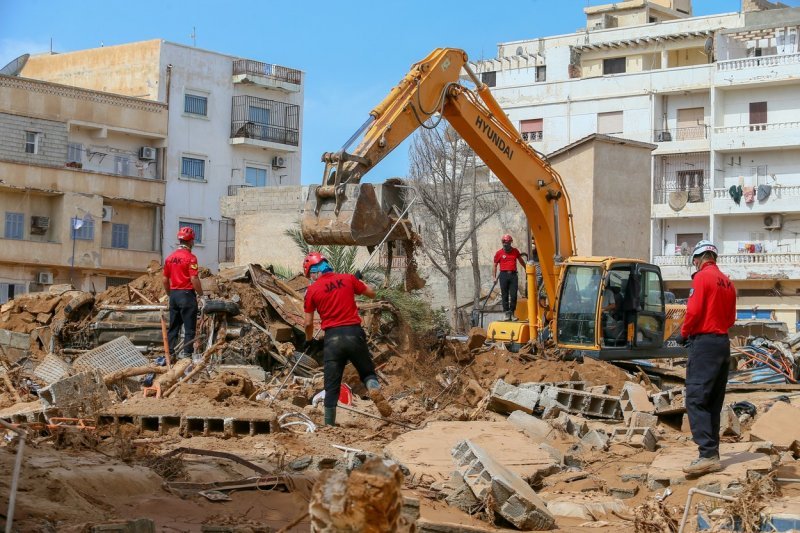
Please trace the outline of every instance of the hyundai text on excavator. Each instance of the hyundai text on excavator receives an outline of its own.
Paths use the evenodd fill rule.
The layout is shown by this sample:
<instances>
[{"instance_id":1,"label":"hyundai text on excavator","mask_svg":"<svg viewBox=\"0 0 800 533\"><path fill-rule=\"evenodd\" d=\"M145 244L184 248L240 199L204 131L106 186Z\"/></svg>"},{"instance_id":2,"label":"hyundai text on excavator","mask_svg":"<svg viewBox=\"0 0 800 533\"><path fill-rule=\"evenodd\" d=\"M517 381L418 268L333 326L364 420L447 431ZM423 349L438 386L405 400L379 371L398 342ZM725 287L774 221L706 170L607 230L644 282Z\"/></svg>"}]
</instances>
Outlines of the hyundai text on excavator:
<instances>
[{"instance_id":1,"label":"hyundai text on excavator","mask_svg":"<svg viewBox=\"0 0 800 533\"><path fill-rule=\"evenodd\" d=\"M395 183L387 182L382 188L380 203L372 184L360 183L364 175L426 121L440 116L446 119L517 200L525 214L537 248L542 278L542 298L530 297L516 311L520 321L492 322L486 330L490 339L518 344L551 336L557 347L573 355L586 355L605 360L680 356L686 353L679 346L667 347L667 339L676 335L685 312L683 306L667 305L659 267L637 259L576 256L570 202L561 178L541 156L526 143L487 88L471 70L465 51L440 47L416 65L370 114L368 119L338 152L323 154L325 166L322 185L310 188L301 227L305 240L311 244L377 245L394 225L390 240L410 238L409 224L393 224L398 220L397 198L402 196ZM526 269L528 295L537 295L535 263L528 262ZM461 83L462 71L476 86L472 90ZM346 151L358 139L362 138L352 153Z\"/></svg>"}]
</instances>

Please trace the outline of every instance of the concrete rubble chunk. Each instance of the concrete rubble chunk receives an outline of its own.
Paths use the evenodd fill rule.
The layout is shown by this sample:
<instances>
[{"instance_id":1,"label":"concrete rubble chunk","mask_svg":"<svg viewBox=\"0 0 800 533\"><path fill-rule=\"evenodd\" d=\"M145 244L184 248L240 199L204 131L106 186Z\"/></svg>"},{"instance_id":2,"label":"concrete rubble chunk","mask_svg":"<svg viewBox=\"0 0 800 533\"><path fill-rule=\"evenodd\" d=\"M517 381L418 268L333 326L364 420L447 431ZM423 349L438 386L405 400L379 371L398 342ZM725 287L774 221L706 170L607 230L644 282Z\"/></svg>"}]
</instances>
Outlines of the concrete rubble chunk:
<instances>
[{"instance_id":1,"label":"concrete rubble chunk","mask_svg":"<svg viewBox=\"0 0 800 533\"><path fill-rule=\"evenodd\" d=\"M629 427L644 427L655 428L658 423L658 417L653 414L634 411L630 416L628 420Z\"/></svg>"},{"instance_id":2,"label":"concrete rubble chunk","mask_svg":"<svg viewBox=\"0 0 800 533\"><path fill-rule=\"evenodd\" d=\"M750 439L756 441L769 441L776 447L780 449L787 449L792 446L795 441L800 441L800 408L778 400L769 410L757 417L755 422L750 429Z\"/></svg>"},{"instance_id":3,"label":"concrete rubble chunk","mask_svg":"<svg viewBox=\"0 0 800 533\"><path fill-rule=\"evenodd\" d=\"M486 330L482 328L478 327L474 327L469 330L467 342L467 347L470 351L481 347L485 343L487 336Z\"/></svg>"},{"instance_id":4,"label":"concrete rubble chunk","mask_svg":"<svg viewBox=\"0 0 800 533\"><path fill-rule=\"evenodd\" d=\"M790 347L794 349L795 347L800 346L800 331L791 336L785 341Z\"/></svg>"},{"instance_id":5,"label":"concrete rubble chunk","mask_svg":"<svg viewBox=\"0 0 800 533\"><path fill-rule=\"evenodd\" d=\"M580 421L575 420L566 413L560 412L557 407L555 409L559 411L556 417L548 420L548 424L559 431L566 434L571 435L577 438L582 438L589 430L588 424L584 421L580 420Z\"/></svg>"},{"instance_id":6,"label":"concrete rubble chunk","mask_svg":"<svg viewBox=\"0 0 800 533\"><path fill-rule=\"evenodd\" d=\"M545 387L539 400L539 404L545 408L556 406L563 411L588 417L621 420L623 417L619 397L592 393L584 391L566 389L555 387Z\"/></svg>"},{"instance_id":7,"label":"concrete rubble chunk","mask_svg":"<svg viewBox=\"0 0 800 533\"><path fill-rule=\"evenodd\" d=\"M460 472L456 471L452 473L449 485L451 491L445 499L447 504L460 509L469 514L473 514L477 509L481 507L482 503L475 495L470 487L465 481L463 476Z\"/></svg>"},{"instance_id":8,"label":"concrete rubble chunk","mask_svg":"<svg viewBox=\"0 0 800 533\"><path fill-rule=\"evenodd\" d=\"M685 387L680 387L663 391L659 393L652 394L650 398L655 407L655 413L659 415L678 414L686 411L684 398L685 394Z\"/></svg>"},{"instance_id":9,"label":"concrete rubble chunk","mask_svg":"<svg viewBox=\"0 0 800 533\"><path fill-rule=\"evenodd\" d=\"M598 429L594 429L585 434L578 445L585 450L587 449L596 450L606 450L609 444L609 436L604 432Z\"/></svg>"},{"instance_id":10,"label":"concrete rubble chunk","mask_svg":"<svg viewBox=\"0 0 800 533\"><path fill-rule=\"evenodd\" d=\"M266 382L267 378L267 373L264 369L257 365L219 365L217 368L220 373L227 372L231 372L248 378L254 381L262 382Z\"/></svg>"},{"instance_id":11,"label":"concrete rubble chunk","mask_svg":"<svg viewBox=\"0 0 800 533\"><path fill-rule=\"evenodd\" d=\"M555 517L576 518L589 521L598 521L612 516L616 513L624 514L629 512L626 505L620 500L606 496L599 497L594 494L564 494L552 495L552 498L545 496L548 500L547 508Z\"/></svg>"},{"instance_id":12,"label":"concrete rubble chunk","mask_svg":"<svg viewBox=\"0 0 800 533\"><path fill-rule=\"evenodd\" d=\"M451 453L464 480L478 499L485 502L491 494L495 511L519 529L536 530L550 530L555 524L554 516L548 511L546 504L524 480L491 457L481 448L467 439L458 443Z\"/></svg>"},{"instance_id":13,"label":"concrete rubble chunk","mask_svg":"<svg viewBox=\"0 0 800 533\"><path fill-rule=\"evenodd\" d=\"M620 403L624 419L628 421L633 412L650 413L655 413L655 407L649 397L646 389L637 383L631 382L625 382L620 397Z\"/></svg>"},{"instance_id":14,"label":"concrete rubble chunk","mask_svg":"<svg viewBox=\"0 0 800 533\"><path fill-rule=\"evenodd\" d=\"M64 417L80 417L89 416L109 406L110 402L107 388L100 373L96 370L91 372L84 372L58 381L39 391L39 397L46 411L57 409Z\"/></svg>"},{"instance_id":15,"label":"concrete rubble chunk","mask_svg":"<svg viewBox=\"0 0 800 533\"><path fill-rule=\"evenodd\" d=\"M0 329L0 352L6 358L9 363L14 363L28 356L30 348L30 334L16 332L4 329Z\"/></svg>"},{"instance_id":16,"label":"concrete rubble chunk","mask_svg":"<svg viewBox=\"0 0 800 533\"><path fill-rule=\"evenodd\" d=\"M503 414L509 414L515 411L519 410L531 415L539 400L540 395L538 389L523 389L507 383L499 378L494 384L492 388L488 408L493 411Z\"/></svg>"},{"instance_id":17,"label":"concrete rubble chunk","mask_svg":"<svg viewBox=\"0 0 800 533\"><path fill-rule=\"evenodd\" d=\"M650 427L630 427L628 428L618 428L613 431L611 438L613 442L618 442L625 443L636 448L643 448L649 451L655 451L657 447L657 437Z\"/></svg>"},{"instance_id":18,"label":"concrete rubble chunk","mask_svg":"<svg viewBox=\"0 0 800 533\"><path fill-rule=\"evenodd\" d=\"M538 418L521 411L514 411L507 419L508 422L521 430L529 437L537 441L541 441L546 440L554 434L554 428L546 422Z\"/></svg>"},{"instance_id":19,"label":"concrete rubble chunk","mask_svg":"<svg viewBox=\"0 0 800 533\"><path fill-rule=\"evenodd\" d=\"M724 435L741 436L741 424L739 418L738 418L730 405L725 405L722 409L720 422L720 435Z\"/></svg>"},{"instance_id":20,"label":"concrete rubble chunk","mask_svg":"<svg viewBox=\"0 0 800 533\"><path fill-rule=\"evenodd\" d=\"M607 490L610 495L616 498L623 499L627 499L635 497L638 494L639 488L638 484L631 482L624 482L622 483L613 483L608 485Z\"/></svg>"}]
</instances>

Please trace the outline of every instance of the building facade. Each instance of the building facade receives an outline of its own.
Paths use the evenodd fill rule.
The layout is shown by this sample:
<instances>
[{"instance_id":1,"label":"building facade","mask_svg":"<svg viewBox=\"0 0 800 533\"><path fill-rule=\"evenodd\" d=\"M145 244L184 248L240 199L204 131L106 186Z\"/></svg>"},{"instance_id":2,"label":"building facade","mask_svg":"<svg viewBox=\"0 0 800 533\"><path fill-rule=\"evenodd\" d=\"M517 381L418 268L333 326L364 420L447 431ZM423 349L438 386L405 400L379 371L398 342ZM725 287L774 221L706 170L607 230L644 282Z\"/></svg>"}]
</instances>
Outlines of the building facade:
<instances>
[{"instance_id":1,"label":"building facade","mask_svg":"<svg viewBox=\"0 0 800 533\"><path fill-rule=\"evenodd\" d=\"M800 10L764 0L743 0L741 12L692 18L691 3L685 0L636 0L586 8L587 26L576 33L500 44L497 58L473 65L526 138L539 152L549 153L592 133L605 134L656 144L650 164L650 205L630 205L625 209L646 209L650 215L649 258L660 266L668 286L679 297L686 297L691 283L690 251L699 239L712 239L720 249L719 265L737 282L740 318L769 317L787 322L793 332L800 318L800 183L800 98L798 31L800 27Z\"/></svg>"},{"instance_id":2,"label":"building facade","mask_svg":"<svg viewBox=\"0 0 800 533\"><path fill-rule=\"evenodd\" d=\"M125 282L145 272L150 262L160 262L162 250L161 224L166 190L161 156L166 148L168 114L166 104L17 77L0 76L0 204L3 226L3 252L0 256L0 303L22 293L44 290L53 283L70 283L85 290L104 290L107 286Z\"/></svg>"},{"instance_id":3,"label":"building facade","mask_svg":"<svg viewBox=\"0 0 800 533\"><path fill-rule=\"evenodd\" d=\"M163 102L169 106L169 144L163 155L166 183L166 207L163 224L165 256L178 245L175 236L180 226L192 226L198 236L195 251L202 266L215 270L219 264L234 261L235 223L220 213L220 197L235 195L238 188L300 185L303 73L298 70L159 40L147 41L59 54L44 54L31 57L22 71L22 76Z\"/></svg>"}]
</instances>

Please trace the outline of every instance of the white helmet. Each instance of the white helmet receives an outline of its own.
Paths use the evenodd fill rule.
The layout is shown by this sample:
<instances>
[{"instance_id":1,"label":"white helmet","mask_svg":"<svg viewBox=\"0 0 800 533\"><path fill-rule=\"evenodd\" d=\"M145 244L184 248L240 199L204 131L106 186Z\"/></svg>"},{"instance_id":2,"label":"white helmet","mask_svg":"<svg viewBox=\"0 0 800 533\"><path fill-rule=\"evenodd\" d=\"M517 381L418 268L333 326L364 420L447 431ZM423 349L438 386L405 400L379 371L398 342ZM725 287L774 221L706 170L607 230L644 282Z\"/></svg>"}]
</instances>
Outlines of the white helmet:
<instances>
[{"instance_id":1,"label":"white helmet","mask_svg":"<svg viewBox=\"0 0 800 533\"><path fill-rule=\"evenodd\" d=\"M692 258L707 252L711 252L715 258L718 256L718 252L717 248L711 241L707 240L700 240L696 245L692 253Z\"/></svg>"}]
</instances>

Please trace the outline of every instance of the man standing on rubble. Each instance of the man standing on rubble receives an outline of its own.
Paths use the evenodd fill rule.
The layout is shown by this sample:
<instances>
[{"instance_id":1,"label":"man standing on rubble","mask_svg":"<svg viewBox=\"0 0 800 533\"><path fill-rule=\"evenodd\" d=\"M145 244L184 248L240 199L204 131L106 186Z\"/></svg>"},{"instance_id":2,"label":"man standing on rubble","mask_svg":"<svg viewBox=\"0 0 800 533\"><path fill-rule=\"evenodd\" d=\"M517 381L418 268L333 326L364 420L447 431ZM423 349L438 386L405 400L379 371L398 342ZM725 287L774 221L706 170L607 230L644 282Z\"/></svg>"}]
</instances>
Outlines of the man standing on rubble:
<instances>
[{"instance_id":1,"label":"man standing on rubble","mask_svg":"<svg viewBox=\"0 0 800 533\"><path fill-rule=\"evenodd\" d=\"M198 312L198 298L203 298L203 290L198 275L199 271L197 257L191 252L195 239L195 235L192 227L181 227L177 234L179 245L178 249L165 259L162 282L164 289L169 299L169 319L168 340L171 356L175 356L175 349L178 343L181 327L184 331L183 357L189 357L193 354Z\"/></svg>"},{"instance_id":2,"label":"man standing on rubble","mask_svg":"<svg viewBox=\"0 0 800 533\"><path fill-rule=\"evenodd\" d=\"M380 391L374 364L366 342L366 335L363 329L355 300L356 294L374 298L376 294L374 289L362 282L359 271L356 275L335 273L326 258L318 252L310 252L303 261L303 274L312 281L305 295L304 308L305 314L304 319L306 347L313 342L314 336L313 316L315 311L319 313L324 337L323 353L324 361L324 420L326 425L335 425L336 411L343 373L348 361L353 363L372 400L385 418L393 413L391 407Z\"/></svg>"},{"instance_id":3,"label":"man standing on rubble","mask_svg":"<svg viewBox=\"0 0 800 533\"><path fill-rule=\"evenodd\" d=\"M518 287L517 268L517 261L525 268L525 263L519 250L512 246L513 239L511 235L506 234L501 237L502 248L495 253L493 267L493 278L499 282L503 309L505 316L505 320L513 320L516 308ZM498 264L500 268L499 278L497 272Z\"/></svg>"},{"instance_id":4,"label":"man standing on rubble","mask_svg":"<svg viewBox=\"0 0 800 533\"><path fill-rule=\"evenodd\" d=\"M695 246L692 256L692 263L696 270L694 274L685 317L678 342L688 346L689 353L686 374L686 390L685 403L693 439L699 449L699 457L683 469L686 474L699 475L720 471L719 447L720 415L724 400L729 368L730 354L729 328L734 324L736 316L736 290L729 278L718 269L716 262L718 251L712 242L703 239Z\"/></svg>"}]
</instances>

